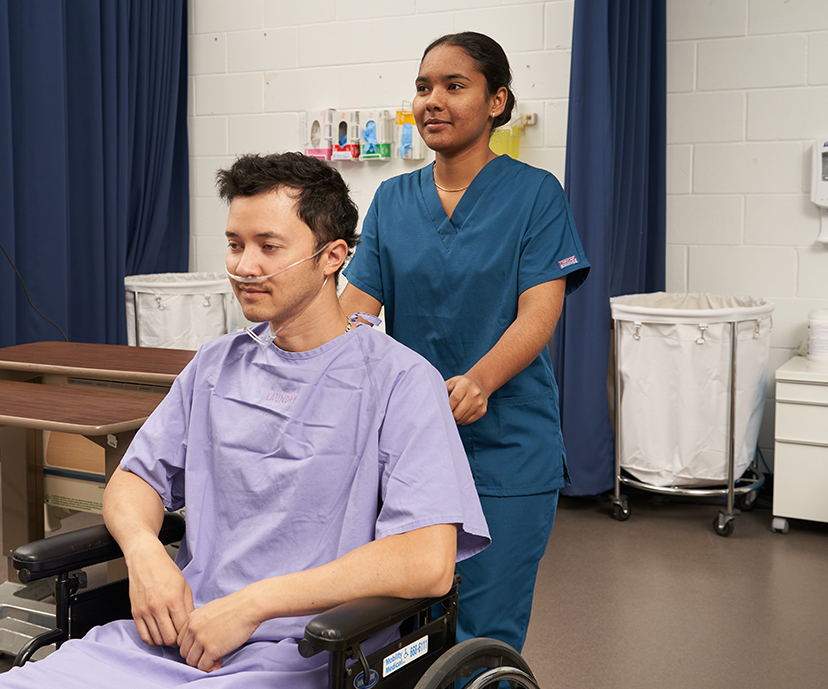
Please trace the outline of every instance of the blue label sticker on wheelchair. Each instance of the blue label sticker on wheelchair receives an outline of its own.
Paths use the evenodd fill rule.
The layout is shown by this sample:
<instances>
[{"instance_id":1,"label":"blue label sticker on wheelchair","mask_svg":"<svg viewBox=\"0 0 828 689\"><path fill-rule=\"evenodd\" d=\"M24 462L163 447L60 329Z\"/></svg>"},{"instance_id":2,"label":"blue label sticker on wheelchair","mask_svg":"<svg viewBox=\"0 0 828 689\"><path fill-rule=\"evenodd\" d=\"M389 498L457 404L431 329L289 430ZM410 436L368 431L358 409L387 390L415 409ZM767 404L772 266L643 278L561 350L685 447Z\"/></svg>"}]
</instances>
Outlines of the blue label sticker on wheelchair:
<instances>
[{"instance_id":1,"label":"blue label sticker on wheelchair","mask_svg":"<svg viewBox=\"0 0 828 689\"><path fill-rule=\"evenodd\" d=\"M386 677L396 671L418 658L424 655L428 652L428 636L425 636L385 658L383 662L383 677Z\"/></svg>"},{"instance_id":2,"label":"blue label sticker on wheelchair","mask_svg":"<svg viewBox=\"0 0 828 689\"><path fill-rule=\"evenodd\" d=\"M374 670L370 670L369 675L369 681L366 685L364 681L364 672L359 673L354 680L353 684L356 689L370 689L378 683L379 677L378 673Z\"/></svg>"}]
</instances>

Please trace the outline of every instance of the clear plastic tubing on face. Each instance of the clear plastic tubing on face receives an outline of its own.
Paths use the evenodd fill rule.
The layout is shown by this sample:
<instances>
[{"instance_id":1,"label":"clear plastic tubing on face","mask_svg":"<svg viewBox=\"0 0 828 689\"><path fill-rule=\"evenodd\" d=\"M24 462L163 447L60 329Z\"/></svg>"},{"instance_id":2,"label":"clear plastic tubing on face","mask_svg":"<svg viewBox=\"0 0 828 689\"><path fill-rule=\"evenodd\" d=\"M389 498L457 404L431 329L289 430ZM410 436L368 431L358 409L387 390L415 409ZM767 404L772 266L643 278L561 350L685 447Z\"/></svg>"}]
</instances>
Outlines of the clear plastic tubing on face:
<instances>
[{"instance_id":1,"label":"clear plastic tubing on face","mask_svg":"<svg viewBox=\"0 0 828 689\"><path fill-rule=\"evenodd\" d=\"M245 327L244 330L252 339L261 344L267 346L271 345L282 330L299 317L311 306L322 293L329 278L326 276L319 290L314 298L297 314L281 326L275 331L270 330L264 339L256 334L250 327Z\"/></svg>"},{"instance_id":2,"label":"clear plastic tubing on face","mask_svg":"<svg viewBox=\"0 0 828 689\"><path fill-rule=\"evenodd\" d=\"M303 262L311 259L317 256L329 246L330 242L324 245L312 254L268 275L262 276L243 277L230 272L225 265L225 270L230 279L243 284L252 284L262 282L271 278Z\"/></svg>"}]
</instances>

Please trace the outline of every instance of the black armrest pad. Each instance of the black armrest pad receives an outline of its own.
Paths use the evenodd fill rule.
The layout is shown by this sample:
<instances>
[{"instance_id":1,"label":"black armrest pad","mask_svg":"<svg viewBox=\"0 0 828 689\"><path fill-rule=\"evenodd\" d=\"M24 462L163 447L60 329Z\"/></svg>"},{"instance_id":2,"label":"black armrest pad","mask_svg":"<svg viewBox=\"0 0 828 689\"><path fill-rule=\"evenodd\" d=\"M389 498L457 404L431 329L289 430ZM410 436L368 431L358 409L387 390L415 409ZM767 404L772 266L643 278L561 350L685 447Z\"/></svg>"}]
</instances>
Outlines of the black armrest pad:
<instances>
[{"instance_id":1,"label":"black armrest pad","mask_svg":"<svg viewBox=\"0 0 828 689\"><path fill-rule=\"evenodd\" d=\"M322 650L333 651L344 650L353 643L361 641L426 609L455 594L459 580L459 576L451 589L446 595L433 598L411 599L413 600L387 597L369 597L349 601L316 616L308 623L305 629L304 643L300 642L300 653L311 655Z\"/></svg>"},{"instance_id":2,"label":"black armrest pad","mask_svg":"<svg viewBox=\"0 0 828 689\"><path fill-rule=\"evenodd\" d=\"M72 531L23 545L14 551L12 559L14 567L18 569L21 582L26 583L95 564L109 561L120 557L122 553L117 543L103 524ZM179 513L165 513L159 539L165 544L180 541L184 534L185 520Z\"/></svg>"}]
</instances>

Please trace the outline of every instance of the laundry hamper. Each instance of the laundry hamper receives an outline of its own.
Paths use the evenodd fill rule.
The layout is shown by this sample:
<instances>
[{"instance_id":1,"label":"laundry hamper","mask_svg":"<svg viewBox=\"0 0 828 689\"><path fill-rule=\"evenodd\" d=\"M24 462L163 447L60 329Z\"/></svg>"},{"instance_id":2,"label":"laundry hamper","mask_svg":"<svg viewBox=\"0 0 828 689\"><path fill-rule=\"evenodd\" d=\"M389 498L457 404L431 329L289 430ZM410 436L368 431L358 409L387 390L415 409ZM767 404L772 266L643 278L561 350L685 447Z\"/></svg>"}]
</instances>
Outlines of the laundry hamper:
<instances>
[{"instance_id":1,"label":"laundry hamper","mask_svg":"<svg viewBox=\"0 0 828 689\"><path fill-rule=\"evenodd\" d=\"M727 496L727 505L713 522L718 535L727 536L733 532L734 500L737 495L743 508L750 507L764 479L756 472L745 473L752 465L764 409L773 304L760 298L689 293L654 293L621 296L610 299L614 338L616 465L613 501L614 517L623 521L630 517L629 503L619 487L623 484L667 495Z\"/></svg>"},{"instance_id":2,"label":"laundry hamper","mask_svg":"<svg viewBox=\"0 0 828 689\"><path fill-rule=\"evenodd\" d=\"M126 276L125 284L128 345L185 349L195 349L209 340L240 328L244 319L228 279L224 273L203 273L164 273Z\"/></svg>"}]
</instances>

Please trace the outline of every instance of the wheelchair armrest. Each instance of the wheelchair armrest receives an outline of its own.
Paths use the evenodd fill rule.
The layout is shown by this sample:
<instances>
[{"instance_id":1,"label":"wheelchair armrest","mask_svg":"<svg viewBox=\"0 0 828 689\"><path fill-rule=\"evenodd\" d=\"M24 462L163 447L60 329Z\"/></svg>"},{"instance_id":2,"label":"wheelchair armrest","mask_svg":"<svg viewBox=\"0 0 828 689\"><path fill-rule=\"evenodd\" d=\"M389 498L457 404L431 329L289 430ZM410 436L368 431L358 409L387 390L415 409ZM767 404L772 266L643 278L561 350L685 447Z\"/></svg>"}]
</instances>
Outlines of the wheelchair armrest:
<instances>
[{"instance_id":1,"label":"wheelchair armrest","mask_svg":"<svg viewBox=\"0 0 828 689\"><path fill-rule=\"evenodd\" d=\"M388 597L369 597L352 600L335 607L315 617L306 625L304 638L299 642L299 653L304 657L310 657L322 651L343 651L356 642L360 642L388 627L398 624L456 594L460 576L455 575L454 585L445 595L433 598L407 599Z\"/></svg>"},{"instance_id":2,"label":"wheelchair armrest","mask_svg":"<svg viewBox=\"0 0 828 689\"><path fill-rule=\"evenodd\" d=\"M14 551L12 559L14 568L20 570L18 575L21 582L26 583L95 564L109 561L120 557L122 553L116 541L109 533L105 525L99 525L68 532L23 545ZM184 534L185 518L177 513L165 513L163 523L158 537L164 545L181 540Z\"/></svg>"}]
</instances>

